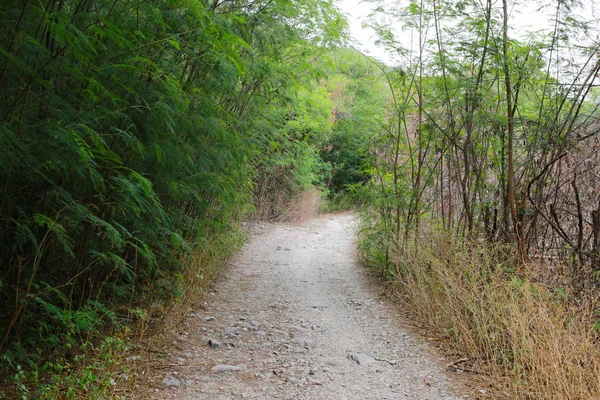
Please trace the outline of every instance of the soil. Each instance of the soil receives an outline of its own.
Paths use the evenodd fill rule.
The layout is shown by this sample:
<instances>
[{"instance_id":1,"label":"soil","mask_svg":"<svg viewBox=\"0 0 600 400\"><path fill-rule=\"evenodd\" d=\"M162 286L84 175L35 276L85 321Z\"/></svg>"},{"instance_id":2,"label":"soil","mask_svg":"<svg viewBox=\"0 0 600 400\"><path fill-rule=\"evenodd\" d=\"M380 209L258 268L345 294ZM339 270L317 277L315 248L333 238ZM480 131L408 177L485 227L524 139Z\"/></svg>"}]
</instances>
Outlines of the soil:
<instances>
[{"instance_id":1,"label":"soil","mask_svg":"<svg viewBox=\"0 0 600 400\"><path fill-rule=\"evenodd\" d=\"M188 314L177 330L178 334L164 356L144 361L146 366L133 386L133 398L160 399L392 399L453 399L466 398L443 369L447 362L413 330L407 328L397 306L386 300L380 285L356 261L355 216L347 214L323 215L301 223L261 224L252 227L257 232L223 272L214 289L205 296L204 303Z\"/></svg>"}]
</instances>

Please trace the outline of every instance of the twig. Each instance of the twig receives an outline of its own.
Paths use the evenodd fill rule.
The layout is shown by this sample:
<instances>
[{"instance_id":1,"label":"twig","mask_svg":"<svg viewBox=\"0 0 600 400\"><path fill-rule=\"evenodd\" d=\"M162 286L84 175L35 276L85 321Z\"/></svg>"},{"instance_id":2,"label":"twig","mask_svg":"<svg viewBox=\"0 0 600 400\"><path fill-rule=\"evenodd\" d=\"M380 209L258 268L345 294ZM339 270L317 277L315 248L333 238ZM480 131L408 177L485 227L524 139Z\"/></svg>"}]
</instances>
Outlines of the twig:
<instances>
[{"instance_id":1,"label":"twig","mask_svg":"<svg viewBox=\"0 0 600 400\"><path fill-rule=\"evenodd\" d=\"M491 374L487 372L470 369L454 367L448 367L454 369L454 372L463 371L461 372L468 373L482 375L491 375Z\"/></svg>"},{"instance_id":2,"label":"twig","mask_svg":"<svg viewBox=\"0 0 600 400\"><path fill-rule=\"evenodd\" d=\"M136 346L134 346L138 349L148 352L159 354L169 355L169 353L167 352L156 350L145 347L138 345Z\"/></svg>"},{"instance_id":3,"label":"twig","mask_svg":"<svg viewBox=\"0 0 600 400\"><path fill-rule=\"evenodd\" d=\"M454 367L459 364L469 361L469 358L461 358L447 365L448 368Z\"/></svg>"}]
</instances>

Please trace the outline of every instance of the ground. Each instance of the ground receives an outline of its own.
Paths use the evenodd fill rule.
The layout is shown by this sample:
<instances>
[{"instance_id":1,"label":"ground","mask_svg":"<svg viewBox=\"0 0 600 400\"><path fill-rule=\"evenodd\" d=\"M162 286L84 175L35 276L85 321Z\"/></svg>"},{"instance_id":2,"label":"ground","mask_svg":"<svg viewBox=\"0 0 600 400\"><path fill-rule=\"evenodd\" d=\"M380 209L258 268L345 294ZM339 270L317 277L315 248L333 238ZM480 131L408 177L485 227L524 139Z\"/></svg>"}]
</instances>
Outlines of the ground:
<instances>
[{"instance_id":1,"label":"ground","mask_svg":"<svg viewBox=\"0 0 600 400\"><path fill-rule=\"evenodd\" d=\"M412 330L407 329L396 305L392 304L382 296L381 287L356 260L355 217L351 214L321 215L303 223L258 225L249 242L223 272L222 276L197 310L192 310L177 329L179 333L168 350L167 356L146 364L134 388L134 397L152 399L360 399L458 399L463 397L444 371L445 361Z\"/></svg>"}]
</instances>

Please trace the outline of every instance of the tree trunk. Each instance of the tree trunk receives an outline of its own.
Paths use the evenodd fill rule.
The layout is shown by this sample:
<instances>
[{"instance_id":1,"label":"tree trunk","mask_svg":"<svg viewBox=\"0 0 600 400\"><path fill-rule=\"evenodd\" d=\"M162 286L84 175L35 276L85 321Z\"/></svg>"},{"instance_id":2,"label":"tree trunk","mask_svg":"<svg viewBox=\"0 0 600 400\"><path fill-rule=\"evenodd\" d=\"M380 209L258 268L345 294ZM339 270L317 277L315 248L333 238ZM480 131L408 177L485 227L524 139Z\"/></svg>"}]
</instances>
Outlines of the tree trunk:
<instances>
[{"instance_id":1,"label":"tree trunk","mask_svg":"<svg viewBox=\"0 0 600 400\"><path fill-rule=\"evenodd\" d=\"M507 147L507 184L508 200L510 212L512 218L516 242L517 242L519 258L522 263L525 259L525 243L523 235L522 219L520 218L516 207L515 190L514 153L514 110L512 102L512 91L508 59L508 19L507 0L503 0L503 59L506 95L508 140Z\"/></svg>"}]
</instances>

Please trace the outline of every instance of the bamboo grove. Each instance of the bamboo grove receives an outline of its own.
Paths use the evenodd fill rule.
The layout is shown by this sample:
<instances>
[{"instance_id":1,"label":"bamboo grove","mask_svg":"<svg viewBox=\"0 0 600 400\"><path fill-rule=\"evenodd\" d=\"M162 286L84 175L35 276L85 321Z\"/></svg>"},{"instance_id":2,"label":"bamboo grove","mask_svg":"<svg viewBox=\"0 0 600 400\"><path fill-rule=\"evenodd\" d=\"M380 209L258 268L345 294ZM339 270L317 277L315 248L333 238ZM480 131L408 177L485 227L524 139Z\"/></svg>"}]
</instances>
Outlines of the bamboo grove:
<instances>
[{"instance_id":1,"label":"bamboo grove","mask_svg":"<svg viewBox=\"0 0 600 400\"><path fill-rule=\"evenodd\" d=\"M381 2L373 15L372 24L389 50L398 56L402 67L386 73L395 95L388 122L374 147L379 154L377 169L385 193L380 202L382 221L399 243L414 233L418 237L422 227L438 227L472 238L484 238L489 241L514 243L521 262L537 259L567 261L580 282L594 280L594 272L600 270L600 206L598 194L598 134L600 127L597 84L600 67L598 56L598 31L575 13L576 5L569 2L540 2L538 14L553 16L553 31L518 40L510 35L520 33L511 25L510 2L481 2L413 1L409 4L384 7ZM413 37L411 48L402 38ZM377 13L385 9L386 20Z\"/></svg>"},{"instance_id":2,"label":"bamboo grove","mask_svg":"<svg viewBox=\"0 0 600 400\"><path fill-rule=\"evenodd\" d=\"M150 296L177 297L183 287L184 255L199 251L210 251L213 238L233 232L237 223L255 212L268 217L282 211L274 202L278 191L285 197L314 184L324 186L331 163L323 161L319 153L333 130L332 103L327 88L318 81L330 64L323 55L344 36L345 22L335 7L327 1L189 1L45 0L38 3L24 0L0 3L0 345L3 373L30 368L69 349L76 355L76 346L103 327L134 318L132 311Z\"/></svg>"}]
</instances>

